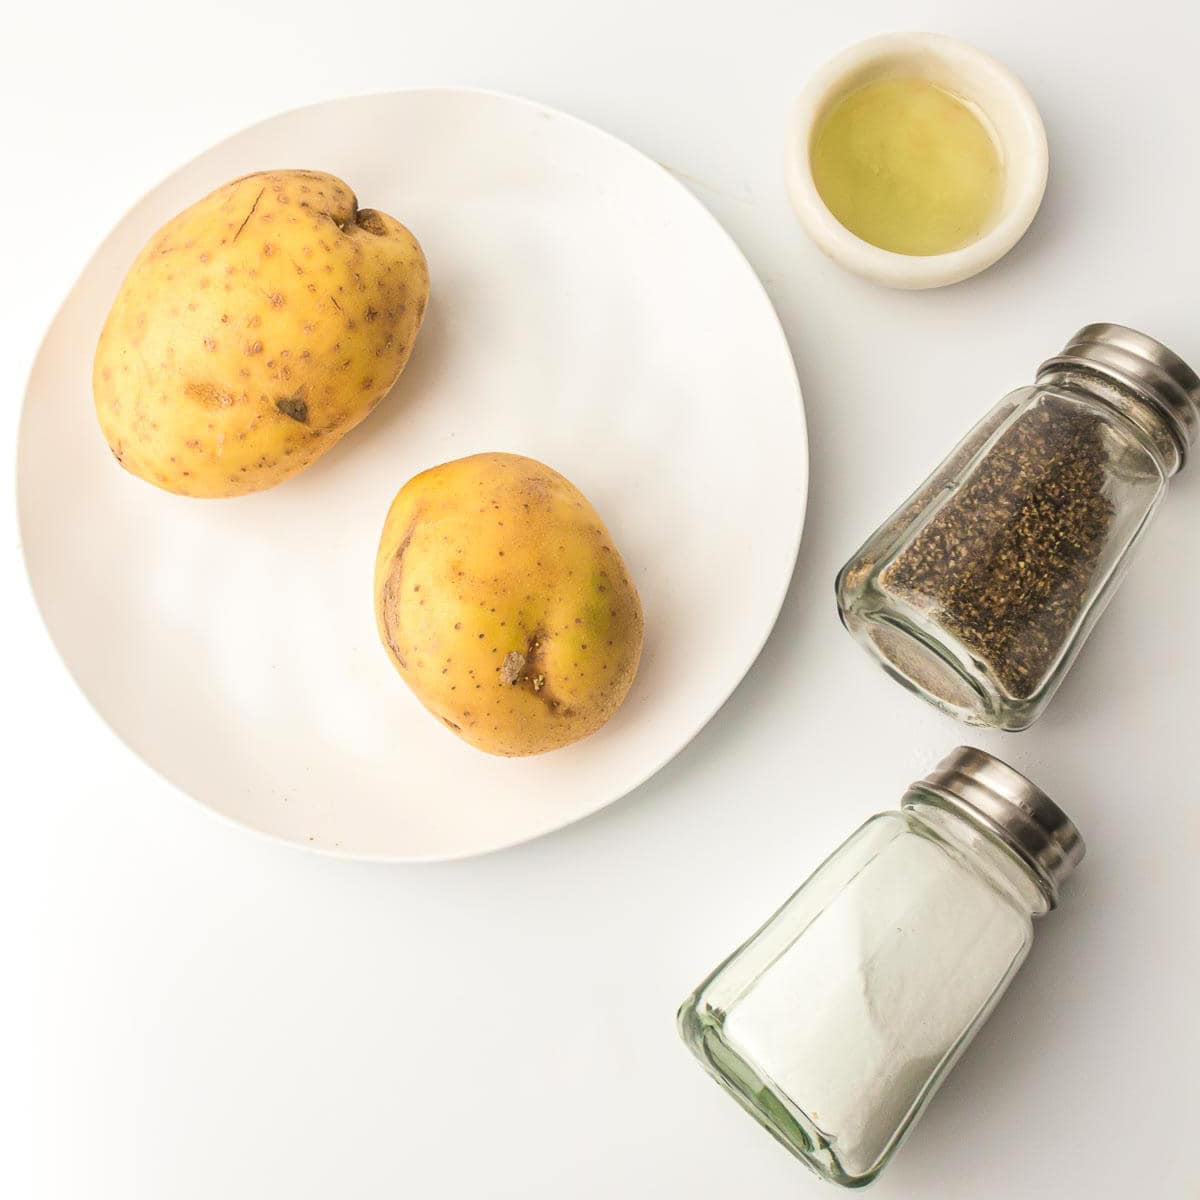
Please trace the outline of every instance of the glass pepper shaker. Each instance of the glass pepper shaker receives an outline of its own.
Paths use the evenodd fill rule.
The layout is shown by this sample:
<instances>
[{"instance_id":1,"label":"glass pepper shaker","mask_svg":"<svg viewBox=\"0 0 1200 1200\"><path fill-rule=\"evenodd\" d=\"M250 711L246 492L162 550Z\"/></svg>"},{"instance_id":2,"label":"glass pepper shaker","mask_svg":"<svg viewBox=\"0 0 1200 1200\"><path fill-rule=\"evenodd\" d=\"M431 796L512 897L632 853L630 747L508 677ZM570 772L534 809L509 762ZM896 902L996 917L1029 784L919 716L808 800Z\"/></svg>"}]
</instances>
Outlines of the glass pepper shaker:
<instances>
[{"instance_id":1,"label":"glass pepper shaker","mask_svg":"<svg viewBox=\"0 0 1200 1200\"><path fill-rule=\"evenodd\" d=\"M1024 730L1041 714L1124 574L1131 553L1154 513L1170 478L1183 464L1200 426L1200 378L1169 349L1147 336L1118 324L1094 324L1080 330L1061 353L1041 365L1034 385L1008 394L967 436L921 487L866 541L840 572L837 581L838 608L846 628L900 683L969 724Z\"/></svg>"},{"instance_id":2,"label":"glass pepper shaker","mask_svg":"<svg viewBox=\"0 0 1200 1200\"><path fill-rule=\"evenodd\" d=\"M1084 845L1073 823L1041 790L1013 769L984 751L960 746L904 795L900 808L874 816L835 851L767 923L703 982L678 1011L680 1034L707 1071L783 1144L825 1179L850 1187L864 1186L879 1173L1010 983L1033 942L1031 921L1056 906L1060 884L1084 856Z\"/></svg>"}]
</instances>

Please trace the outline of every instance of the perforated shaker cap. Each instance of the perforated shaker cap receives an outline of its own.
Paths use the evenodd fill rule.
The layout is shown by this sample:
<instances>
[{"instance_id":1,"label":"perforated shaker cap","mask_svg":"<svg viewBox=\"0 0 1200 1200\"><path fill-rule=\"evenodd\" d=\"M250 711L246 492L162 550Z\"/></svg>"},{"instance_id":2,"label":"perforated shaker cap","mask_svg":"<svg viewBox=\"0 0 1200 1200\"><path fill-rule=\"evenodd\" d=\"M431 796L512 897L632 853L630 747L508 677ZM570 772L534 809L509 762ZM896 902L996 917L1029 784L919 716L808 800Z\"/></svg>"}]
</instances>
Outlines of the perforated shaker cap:
<instances>
[{"instance_id":1,"label":"perforated shaker cap","mask_svg":"<svg viewBox=\"0 0 1200 1200\"><path fill-rule=\"evenodd\" d=\"M1098 323L1085 326L1074 335L1061 353L1041 364L1038 375L1077 370L1097 372L1136 392L1154 408L1165 421L1178 445L1181 465L1200 434L1200 376L1177 355L1154 338L1120 324Z\"/></svg>"},{"instance_id":2,"label":"perforated shaker cap","mask_svg":"<svg viewBox=\"0 0 1200 1200\"><path fill-rule=\"evenodd\" d=\"M1074 823L1045 793L1021 773L989 753L973 747L959 746L913 787L935 793L943 805L984 826L1013 850L1036 874L1052 907L1057 906L1059 887L1084 857L1085 845Z\"/></svg>"}]
</instances>

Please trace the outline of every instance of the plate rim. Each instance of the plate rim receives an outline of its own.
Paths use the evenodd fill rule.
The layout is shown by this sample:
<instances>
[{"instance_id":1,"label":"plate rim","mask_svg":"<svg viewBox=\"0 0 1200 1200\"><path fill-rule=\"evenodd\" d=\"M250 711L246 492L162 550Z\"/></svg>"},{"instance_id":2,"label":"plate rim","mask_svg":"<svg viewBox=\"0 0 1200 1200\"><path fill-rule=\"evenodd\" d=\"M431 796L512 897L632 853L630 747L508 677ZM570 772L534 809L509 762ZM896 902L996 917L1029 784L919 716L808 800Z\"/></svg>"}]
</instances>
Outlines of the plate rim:
<instances>
[{"instance_id":1,"label":"plate rim","mask_svg":"<svg viewBox=\"0 0 1200 1200\"><path fill-rule=\"evenodd\" d=\"M783 323L761 277L731 233L679 176L639 147L589 120L527 96L470 84L416 84L391 89L329 97L273 112L228 133L175 166L132 201L104 234L58 303L34 351L23 388L16 430L14 484L21 576L57 660L89 708L124 751L169 789L219 821L275 844L342 861L414 865L459 862L499 853L549 836L592 817L638 791L689 746L707 728L754 668L775 628L794 577L806 522L811 476L807 413L795 360ZM21 452L30 405L30 390L54 328L115 233L156 193L199 160L265 124L336 104L424 93L464 95L503 101L579 127L637 157L670 182L678 194L702 213L736 257L766 308L789 365L795 410L799 420L797 445L803 476L787 562L762 635L743 668L721 693L709 711L688 733L619 792L589 810L571 814L533 833L527 832L483 846L458 851L415 854L353 850L322 843L300 841L215 807L176 781L129 742L113 724L74 671L53 633L33 581L26 548L28 543Z\"/></svg>"}]
</instances>

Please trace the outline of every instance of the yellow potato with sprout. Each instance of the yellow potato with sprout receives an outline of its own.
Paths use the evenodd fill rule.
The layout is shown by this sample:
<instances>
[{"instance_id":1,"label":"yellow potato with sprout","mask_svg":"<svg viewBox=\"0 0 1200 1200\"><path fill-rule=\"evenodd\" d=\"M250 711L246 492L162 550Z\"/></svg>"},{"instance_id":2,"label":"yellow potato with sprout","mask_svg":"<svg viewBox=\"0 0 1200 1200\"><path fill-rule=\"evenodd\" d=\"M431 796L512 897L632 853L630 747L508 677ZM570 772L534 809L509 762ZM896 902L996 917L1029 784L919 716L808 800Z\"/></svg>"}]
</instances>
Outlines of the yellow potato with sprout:
<instances>
[{"instance_id":1,"label":"yellow potato with sprout","mask_svg":"<svg viewBox=\"0 0 1200 1200\"><path fill-rule=\"evenodd\" d=\"M595 732L613 715L627 695L639 664L643 639L643 616L638 593L607 529L590 503L567 479L538 461L511 454L488 452L447 463L415 476L398 492L385 522L376 560L375 601L379 634L396 669L427 709L472 746L496 755L530 755L561 747Z\"/></svg>"},{"instance_id":2,"label":"yellow potato with sprout","mask_svg":"<svg viewBox=\"0 0 1200 1200\"><path fill-rule=\"evenodd\" d=\"M428 299L428 270L420 245L398 220L375 210L359 208L351 187L334 176L314 171L280 170L247 175L219 188L167 222L140 252L121 286L98 341L93 374L94 407L115 458L132 473L170 492L199 497L233 497L271 487L307 467L368 415L395 383L408 360Z\"/></svg>"}]
</instances>

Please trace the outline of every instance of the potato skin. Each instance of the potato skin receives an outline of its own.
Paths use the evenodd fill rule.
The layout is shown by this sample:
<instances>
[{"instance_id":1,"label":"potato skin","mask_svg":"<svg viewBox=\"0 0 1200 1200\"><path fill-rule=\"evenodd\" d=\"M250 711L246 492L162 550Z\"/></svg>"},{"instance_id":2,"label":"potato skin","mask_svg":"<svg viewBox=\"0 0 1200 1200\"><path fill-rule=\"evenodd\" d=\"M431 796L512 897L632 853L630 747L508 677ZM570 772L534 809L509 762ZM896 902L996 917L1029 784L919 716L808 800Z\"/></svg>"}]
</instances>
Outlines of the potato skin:
<instances>
[{"instance_id":1,"label":"potato skin","mask_svg":"<svg viewBox=\"0 0 1200 1200\"><path fill-rule=\"evenodd\" d=\"M427 709L472 746L499 756L531 755L561 747L593 733L611 717L627 695L637 669L643 643L643 617L639 597L623 561L597 512L568 480L540 462L512 454L488 452L437 466L409 480L395 497L383 529L375 570L375 603L379 634L395 667Z\"/></svg>"},{"instance_id":2,"label":"potato skin","mask_svg":"<svg viewBox=\"0 0 1200 1200\"><path fill-rule=\"evenodd\" d=\"M420 245L406 228L388 215L359 208L350 187L332 175L311 171L282 170L248 175L219 188L166 223L139 253L119 290L100 337L94 361L93 388L97 417L113 454L128 471L170 492L199 497L232 497L268 488L304 469L369 414L398 378L410 354L428 299L428 271Z\"/></svg>"}]
</instances>

